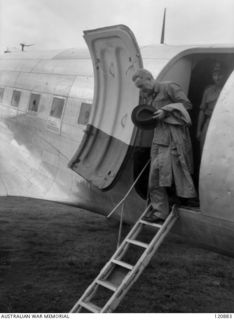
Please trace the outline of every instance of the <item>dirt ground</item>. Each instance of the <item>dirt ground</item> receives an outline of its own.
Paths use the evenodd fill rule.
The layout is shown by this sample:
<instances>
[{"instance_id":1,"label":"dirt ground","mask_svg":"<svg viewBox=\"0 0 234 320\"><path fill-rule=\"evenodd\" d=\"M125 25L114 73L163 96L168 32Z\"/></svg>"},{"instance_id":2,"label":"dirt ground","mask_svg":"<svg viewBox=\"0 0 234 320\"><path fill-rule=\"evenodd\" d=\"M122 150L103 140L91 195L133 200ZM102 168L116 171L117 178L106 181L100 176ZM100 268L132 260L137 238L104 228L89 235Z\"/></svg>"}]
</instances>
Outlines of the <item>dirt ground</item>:
<instances>
[{"instance_id":1,"label":"dirt ground","mask_svg":"<svg viewBox=\"0 0 234 320\"><path fill-rule=\"evenodd\" d=\"M46 201L34 200L25 198L3 197L1 201L0 214L0 313L60 313L69 311L90 283L97 275L99 271L115 251L118 234L118 226L113 226L104 217L73 207ZM115 312L122 313L204 313L209 312L213 313L234 312L234 259L187 244L176 236L169 236L160 248L144 272L125 297ZM129 226L124 226L123 236L129 231Z\"/></svg>"}]
</instances>

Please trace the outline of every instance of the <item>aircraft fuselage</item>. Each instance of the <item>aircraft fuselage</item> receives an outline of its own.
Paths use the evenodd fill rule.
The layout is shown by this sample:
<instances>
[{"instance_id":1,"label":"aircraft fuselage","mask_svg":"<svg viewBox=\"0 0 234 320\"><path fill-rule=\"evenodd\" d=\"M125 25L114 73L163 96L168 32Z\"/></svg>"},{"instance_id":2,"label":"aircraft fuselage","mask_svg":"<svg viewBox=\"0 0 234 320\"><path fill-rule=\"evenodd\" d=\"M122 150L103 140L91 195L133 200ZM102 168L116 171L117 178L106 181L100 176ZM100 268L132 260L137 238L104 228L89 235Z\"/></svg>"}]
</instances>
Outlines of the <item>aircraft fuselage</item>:
<instances>
[{"instance_id":1,"label":"aircraft fuselage","mask_svg":"<svg viewBox=\"0 0 234 320\"><path fill-rule=\"evenodd\" d=\"M149 46L140 49L132 32L126 26L114 26L85 32L85 39L88 45L92 61L87 53L74 49L58 52L37 52L7 53L0 57L0 133L1 137L0 172L0 195L21 196L52 200L69 203L107 215L125 195L148 160L153 131L138 131L131 121L131 112L139 101L139 91L134 86L131 79L133 73L141 66L150 70L159 81L175 81L181 86L193 104L191 135L194 147L195 173L194 179L200 195L200 208L179 208L180 218L175 226L174 231L208 246L227 253L234 254L232 246L234 223L233 205L234 181L232 171L234 138L232 120L234 113L232 106L234 78L232 71L234 67L234 46ZM195 135L199 106L204 90L211 80L210 75L211 66L215 60L225 61L229 71L229 76L218 101L211 121L202 155L200 155ZM135 222L145 206L148 173L147 169L130 193L124 205L124 219L128 222ZM120 206L113 216L118 217L121 210Z\"/></svg>"}]
</instances>

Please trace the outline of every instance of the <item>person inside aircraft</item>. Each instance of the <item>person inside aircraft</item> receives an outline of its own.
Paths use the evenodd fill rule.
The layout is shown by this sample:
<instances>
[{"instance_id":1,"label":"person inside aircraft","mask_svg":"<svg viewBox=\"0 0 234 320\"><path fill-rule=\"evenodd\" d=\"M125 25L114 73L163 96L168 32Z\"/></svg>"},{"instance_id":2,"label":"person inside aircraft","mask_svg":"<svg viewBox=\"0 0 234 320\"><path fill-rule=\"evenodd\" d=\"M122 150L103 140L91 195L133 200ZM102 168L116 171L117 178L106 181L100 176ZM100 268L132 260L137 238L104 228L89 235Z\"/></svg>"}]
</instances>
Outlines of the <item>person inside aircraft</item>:
<instances>
[{"instance_id":1,"label":"person inside aircraft","mask_svg":"<svg viewBox=\"0 0 234 320\"><path fill-rule=\"evenodd\" d=\"M192 148L188 127L191 123L190 117L187 111L193 107L178 84L170 82L160 82L154 79L152 75L148 70L140 69L133 75L132 79L136 87L140 89L140 104L142 103L153 106L155 109L154 115L155 123L154 135L151 148L151 164L149 178L149 195L152 209L146 219L151 222L162 222L169 214L169 201L167 187L175 186L176 195L183 198L193 198L197 196L191 175L193 171Z\"/></svg>"},{"instance_id":2,"label":"person inside aircraft","mask_svg":"<svg viewBox=\"0 0 234 320\"><path fill-rule=\"evenodd\" d=\"M198 118L197 131L196 136L200 143L200 151L202 151L206 135L206 134L213 111L217 100L224 84L225 80L224 74L225 74L224 70L224 66L219 62L216 62L213 68L212 74L213 84L207 87L204 92L203 94L202 101L200 106L200 110Z\"/></svg>"}]
</instances>

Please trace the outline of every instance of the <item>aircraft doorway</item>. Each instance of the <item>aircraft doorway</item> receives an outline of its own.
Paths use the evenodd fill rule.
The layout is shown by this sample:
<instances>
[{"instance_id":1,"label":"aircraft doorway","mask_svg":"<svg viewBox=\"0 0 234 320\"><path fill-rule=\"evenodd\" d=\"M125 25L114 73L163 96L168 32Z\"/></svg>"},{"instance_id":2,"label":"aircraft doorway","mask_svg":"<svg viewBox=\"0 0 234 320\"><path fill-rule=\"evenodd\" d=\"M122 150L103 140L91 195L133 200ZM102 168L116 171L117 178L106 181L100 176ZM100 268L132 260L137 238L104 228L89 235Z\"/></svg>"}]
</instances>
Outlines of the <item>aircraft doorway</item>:
<instances>
[{"instance_id":1,"label":"aircraft doorway","mask_svg":"<svg viewBox=\"0 0 234 320\"><path fill-rule=\"evenodd\" d=\"M227 79L229 74L234 68L234 54L224 54L206 53L202 54L191 54L186 57L190 62L191 66L191 72L187 86L188 89L186 93L194 108L189 112L192 120L192 125L190 129L190 133L193 147L194 169L193 178L197 193L199 188L199 174L201 155L200 144L196 137L199 112L203 94L206 88L213 83L212 76L212 71L215 63L219 61L225 65L225 78ZM135 147L133 154L133 160L134 165L133 167L134 177L135 180L149 159L150 155L150 149L153 133L153 132L139 130L136 142L137 147ZM147 192L149 169L148 167L136 184L135 189L140 196L145 199L147 198ZM182 204L192 206L199 206L199 197L193 201L188 201L185 199L180 199ZM173 187L168 190L172 198L176 195ZM179 82L184 83L184 79L180 79ZM173 75L173 82L176 78L176 75Z\"/></svg>"},{"instance_id":2,"label":"aircraft doorway","mask_svg":"<svg viewBox=\"0 0 234 320\"><path fill-rule=\"evenodd\" d=\"M194 181L197 191L199 187L199 177L200 163L202 155L201 147L200 142L197 138L197 133L198 123L200 108L202 101L203 95L206 89L215 84L212 77L214 66L218 63L220 63L223 69L223 85L224 85L230 73L233 69L234 65L234 55L228 54L206 54L202 55L194 56L193 59L195 61L193 69L191 73L190 86L189 85L188 97L192 103L193 107L190 114L192 121L192 126L190 130L193 148L194 164ZM204 124L206 120L202 123Z\"/></svg>"},{"instance_id":3,"label":"aircraft doorway","mask_svg":"<svg viewBox=\"0 0 234 320\"><path fill-rule=\"evenodd\" d=\"M202 59L196 63L192 71L191 76L190 85L188 93L188 97L192 103L193 107L190 114L192 121L192 126L190 130L191 137L193 149L194 165L194 177L193 175L195 185L197 190L199 186L199 172L201 156L200 143L196 136L197 130L198 120L200 108L201 103L204 92L207 87L212 84L212 68L215 60L209 57Z\"/></svg>"}]
</instances>

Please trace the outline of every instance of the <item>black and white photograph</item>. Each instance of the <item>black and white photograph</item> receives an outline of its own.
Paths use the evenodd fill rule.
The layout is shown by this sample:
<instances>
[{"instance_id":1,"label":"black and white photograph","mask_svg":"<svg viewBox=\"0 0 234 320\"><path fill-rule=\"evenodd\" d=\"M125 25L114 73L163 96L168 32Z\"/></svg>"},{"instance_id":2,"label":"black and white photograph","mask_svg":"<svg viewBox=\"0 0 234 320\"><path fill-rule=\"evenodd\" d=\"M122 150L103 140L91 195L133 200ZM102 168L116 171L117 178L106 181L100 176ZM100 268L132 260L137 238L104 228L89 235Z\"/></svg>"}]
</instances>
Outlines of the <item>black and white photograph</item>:
<instances>
[{"instance_id":1,"label":"black and white photograph","mask_svg":"<svg viewBox=\"0 0 234 320\"><path fill-rule=\"evenodd\" d=\"M0 319L52 318L57 319L78 319L78 312L86 317L99 313L109 313L117 317L126 314L143 318L145 314L161 319L196 319L234 319L234 0L0 0Z\"/></svg>"}]
</instances>

